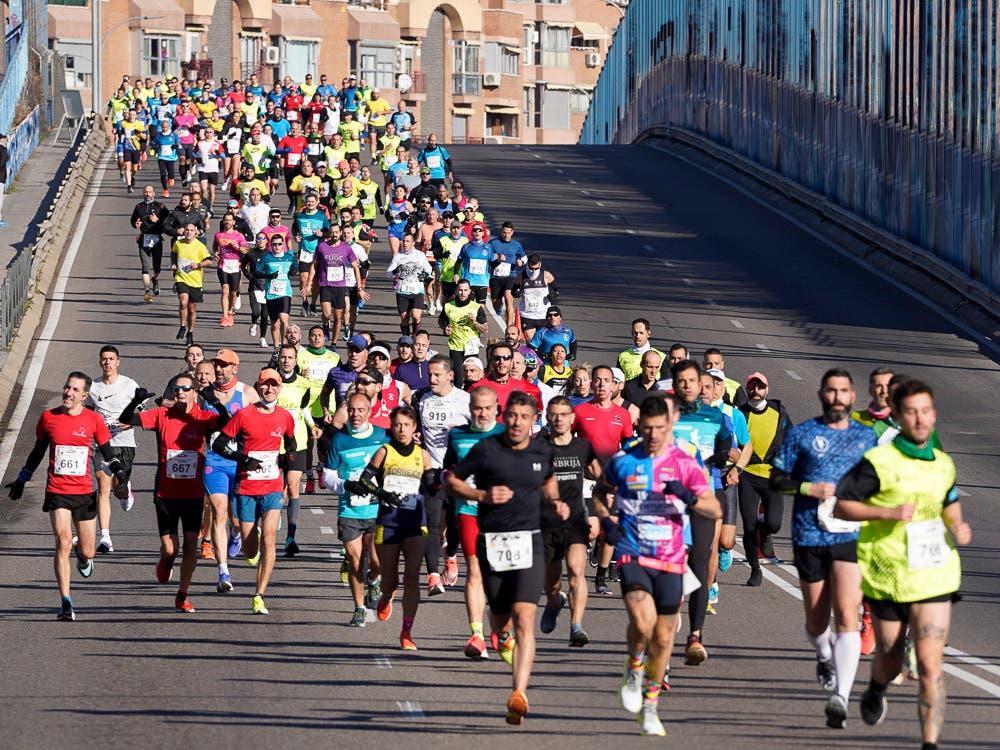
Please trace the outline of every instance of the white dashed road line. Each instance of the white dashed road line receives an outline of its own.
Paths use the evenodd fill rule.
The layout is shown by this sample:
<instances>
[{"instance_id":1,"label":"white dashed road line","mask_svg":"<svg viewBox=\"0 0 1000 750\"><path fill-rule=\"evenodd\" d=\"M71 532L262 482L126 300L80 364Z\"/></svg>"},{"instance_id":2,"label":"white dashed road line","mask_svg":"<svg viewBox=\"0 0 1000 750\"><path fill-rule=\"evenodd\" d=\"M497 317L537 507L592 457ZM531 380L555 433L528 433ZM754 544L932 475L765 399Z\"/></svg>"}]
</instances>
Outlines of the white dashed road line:
<instances>
[{"instance_id":1,"label":"white dashed road line","mask_svg":"<svg viewBox=\"0 0 1000 750\"><path fill-rule=\"evenodd\" d=\"M802 377L795 372L791 370L785 370L786 374L792 379L797 381L801 381Z\"/></svg>"}]
</instances>

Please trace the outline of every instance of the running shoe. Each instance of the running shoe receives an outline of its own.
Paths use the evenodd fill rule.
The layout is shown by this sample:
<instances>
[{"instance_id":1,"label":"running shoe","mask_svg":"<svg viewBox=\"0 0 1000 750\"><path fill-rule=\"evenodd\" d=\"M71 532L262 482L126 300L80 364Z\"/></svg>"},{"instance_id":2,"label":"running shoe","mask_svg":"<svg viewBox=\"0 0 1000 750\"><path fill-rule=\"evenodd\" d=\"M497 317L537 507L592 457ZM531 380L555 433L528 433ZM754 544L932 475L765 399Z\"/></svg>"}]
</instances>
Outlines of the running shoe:
<instances>
[{"instance_id":1,"label":"running shoe","mask_svg":"<svg viewBox=\"0 0 1000 750\"><path fill-rule=\"evenodd\" d=\"M751 572L746 585L752 587L758 587L762 585L763 578L761 568L759 566L751 568Z\"/></svg>"},{"instance_id":2,"label":"running shoe","mask_svg":"<svg viewBox=\"0 0 1000 750\"><path fill-rule=\"evenodd\" d=\"M175 337L177 341L184 341L186 334L186 326L180 326L177 333Z\"/></svg>"},{"instance_id":3,"label":"running shoe","mask_svg":"<svg viewBox=\"0 0 1000 750\"><path fill-rule=\"evenodd\" d=\"M194 337L193 332L188 332L185 339L186 346L192 346L194 343Z\"/></svg>"},{"instance_id":4,"label":"running shoe","mask_svg":"<svg viewBox=\"0 0 1000 750\"><path fill-rule=\"evenodd\" d=\"M400 632L399 640L401 649L405 651L416 651L417 647L411 637L411 631L404 630Z\"/></svg>"},{"instance_id":5,"label":"running shoe","mask_svg":"<svg viewBox=\"0 0 1000 750\"><path fill-rule=\"evenodd\" d=\"M591 542L588 548L588 562L591 568L597 568L599 563L598 543L596 542Z\"/></svg>"},{"instance_id":6,"label":"running shoe","mask_svg":"<svg viewBox=\"0 0 1000 750\"><path fill-rule=\"evenodd\" d=\"M65 599L62 603L60 610L56 618L59 621L75 621L75 612L71 602Z\"/></svg>"},{"instance_id":7,"label":"running shoe","mask_svg":"<svg viewBox=\"0 0 1000 750\"><path fill-rule=\"evenodd\" d=\"M285 543L285 555L291 557L296 555L301 551L294 538L295 537L287 537Z\"/></svg>"},{"instance_id":8,"label":"running shoe","mask_svg":"<svg viewBox=\"0 0 1000 750\"><path fill-rule=\"evenodd\" d=\"M94 567L93 559L86 558L78 555L77 566L78 571L83 578L88 578L92 575Z\"/></svg>"},{"instance_id":9,"label":"running shoe","mask_svg":"<svg viewBox=\"0 0 1000 750\"><path fill-rule=\"evenodd\" d=\"M348 562L345 557L341 564L339 573L342 584L347 585L349 581L350 570Z\"/></svg>"},{"instance_id":10,"label":"running shoe","mask_svg":"<svg viewBox=\"0 0 1000 750\"><path fill-rule=\"evenodd\" d=\"M776 564L781 563L774 550L772 535L762 535L760 545L760 552L763 558L761 562L765 564Z\"/></svg>"},{"instance_id":11,"label":"running shoe","mask_svg":"<svg viewBox=\"0 0 1000 750\"><path fill-rule=\"evenodd\" d=\"M553 606L546 604L543 610L540 623L540 629L543 634L552 633L556 628L559 613L569 600L564 591L559 591L556 600L556 604Z\"/></svg>"},{"instance_id":12,"label":"running shoe","mask_svg":"<svg viewBox=\"0 0 1000 750\"><path fill-rule=\"evenodd\" d=\"M220 319L219 326L219 327L223 328L227 327L228 323L228 316L227 314L223 314Z\"/></svg>"},{"instance_id":13,"label":"running shoe","mask_svg":"<svg viewBox=\"0 0 1000 750\"><path fill-rule=\"evenodd\" d=\"M492 631L490 635L490 645L493 651L499 652L499 637L496 631Z\"/></svg>"},{"instance_id":14,"label":"running shoe","mask_svg":"<svg viewBox=\"0 0 1000 750\"><path fill-rule=\"evenodd\" d=\"M637 718L641 728L641 734L644 736L665 736L666 732L657 714L657 702L647 701L643 701L639 714Z\"/></svg>"},{"instance_id":15,"label":"running shoe","mask_svg":"<svg viewBox=\"0 0 1000 750\"><path fill-rule=\"evenodd\" d=\"M150 290L146 289L143 296L144 302L147 304L151 304L153 300L153 296Z\"/></svg>"},{"instance_id":16,"label":"running shoe","mask_svg":"<svg viewBox=\"0 0 1000 750\"><path fill-rule=\"evenodd\" d=\"M919 680L919 672L914 643L911 639L907 639L904 653L903 672L906 678L910 680Z\"/></svg>"},{"instance_id":17,"label":"running shoe","mask_svg":"<svg viewBox=\"0 0 1000 750\"><path fill-rule=\"evenodd\" d=\"M269 346L268 342L267 342L266 338L262 337L260 339L260 347L266 350Z\"/></svg>"},{"instance_id":18,"label":"running shoe","mask_svg":"<svg viewBox=\"0 0 1000 750\"><path fill-rule=\"evenodd\" d=\"M246 562L248 566L253 567L257 567L259 562L261 553L259 548L255 555L246 558Z\"/></svg>"},{"instance_id":19,"label":"running shoe","mask_svg":"<svg viewBox=\"0 0 1000 750\"><path fill-rule=\"evenodd\" d=\"M195 609L188 599L186 594L178 593L175 598L175 607L177 611L188 613L195 613Z\"/></svg>"},{"instance_id":20,"label":"running shoe","mask_svg":"<svg viewBox=\"0 0 1000 750\"><path fill-rule=\"evenodd\" d=\"M387 599L383 596L381 596L378 602L376 611L378 620L385 621L389 619L393 610L392 598Z\"/></svg>"},{"instance_id":21,"label":"running shoe","mask_svg":"<svg viewBox=\"0 0 1000 750\"><path fill-rule=\"evenodd\" d=\"M258 326L255 322L249 326L249 336L253 338L258 338Z\"/></svg>"},{"instance_id":22,"label":"running shoe","mask_svg":"<svg viewBox=\"0 0 1000 750\"><path fill-rule=\"evenodd\" d=\"M242 536L238 531L234 536L230 536L227 551L229 557L234 557L238 556L242 548Z\"/></svg>"},{"instance_id":23,"label":"running shoe","mask_svg":"<svg viewBox=\"0 0 1000 750\"><path fill-rule=\"evenodd\" d=\"M719 586L717 582L715 582L710 585L709 591L708 604L713 605L718 604L719 600Z\"/></svg>"},{"instance_id":24,"label":"running shoe","mask_svg":"<svg viewBox=\"0 0 1000 750\"><path fill-rule=\"evenodd\" d=\"M459 578L459 569L457 555L455 556L446 556L445 565L445 569L443 579L446 586L451 587L457 585Z\"/></svg>"},{"instance_id":25,"label":"running shoe","mask_svg":"<svg viewBox=\"0 0 1000 750\"><path fill-rule=\"evenodd\" d=\"M731 550L719 548L719 559L718 570L721 572L726 572L730 569L732 562L732 554Z\"/></svg>"},{"instance_id":26,"label":"running shoe","mask_svg":"<svg viewBox=\"0 0 1000 750\"><path fill-rule=\"evenodd\" d=\"M116 491L116 496L118 496L122 510L125 512L129 512L133 507L135 502L135 498L130 481L126 483L126 492L124 497L121 497Z\"/></svg>"},{"instance_id":27,"label":"running shoe","mask_svg":"<svg viewBox=\"0 0 1000 750\"><path fill-rule=\"evenodd\" d=\"M234 306L234 310L237 311L241 310L242 305L241 302L241 296L237 295Z\"/></svg>"},{"instance_id":28,"label":"running shoe","mask_svg":"<svg viewBox=\"0 0 1000 750\"><path fill-rule=\"evenodd\" d=\"M365 627L366 621L366 612L364 607L356 607L351 619L348 623L350 627Z\"/></svg>"},{"instance_id":29,"label":"running shoe","mask_svg":"<svg viewBox=\"0 0 1000 750\"><path fill-rule=\"evenodd\" d=\"M253 597L251 610L254 615L268 615L269 613L261 594L255 594Z\"/></svg>"},{"instance_id":30,"label":"running shoe","mask_svg":"<svg viewBox=\"0 0 1000 750\"><path fill-rule=\"evenodd\" d=\"M464 653L467 658L474 659L488 659L488 654L485 641L482 636L474 635L466 643L464 649Z\"/></svg>"},{"instance_id":31,"label":"running shoe","mask_svg":"<svg viewBox=\"0 0 1000 750\"><path fill-rule=\"evenodd\" d=\"M525 694L521 691L514 690L507 702L507 708L506 723L513 725L520 725L523 721L524 716L528 713L529 709L528 701Z\"/></svg>"},{"instance_id":32,"label":"running shoe","mask_svg":"<svg viewBox=\"0 0 1000 750\"><path fill-rule=\"evenodd\" d=\"M497 650L504 662L508 664L512 664L516 641L512 632L506 638L501 640L498 635L498 646Z\"/></svg>"},{"instance_id":33,"label":"running shoe","mask_svg":"<svg viewBox=\"0 0 1000 750\"><path fill-rule=\"evenodd\" d=\"M595 577L595 593L602 595L613 595L613 591L604 577Z\"/></svg>"},{"instance_id":34,"label":"running shoe","mask_svg":"<svg viewBox=\"0 0 1000 750\"><path fill-rule=\"evenodd\" d=\"M316 483L314 479L310 478L311 479L307 479L305 483L304 494L310 495L315 494L316 488Z\"/></svg>"},{"instance_id":35,"label":"running shoe","mask_svg":"<svg viewBox=\"0 0 1000 750\"><path fill-rule=\"evenodd\" d=\"M692 634L688 638L685 653L685 664L691 666L697 666L704 662L708 657L707 651L703 644L700 636Z\"/></svg>"},{"instance_id":36,"label":"running shoe","mask_svg":"<svg viewBox=\"0 0 1000 750\"><path fill-rule=\"evenodd\" d=\"M569 645L571 647L581 648L587 645L590 641L589 636L580 623L572 623L570 628Z\"/></svg>"},{"instance_id":37,"label":"running shoe","mask_svg":"<svg viewBox=\"0 0 1000 750\"><path fill-rule=\"evenodd\" d=\"M430 573L428 577L428 585L427 583L428 596L433 596L440 595L446 592L439 573Z\"/></svg>"},{"instance_id":38,"label":"running shoe","mask_svg":"<svg viewBox=\"0 0 1000 750\"><path fill-rule=\"evenodd\" d=\"M847 707L843 698L838 694L834 693L828 699L825 707L826 721L827 727L837 729L846 729L847 719Z\"/></svg>"},{"instance_id":39,"label":"running shoe","mask_svg":"<svg viewBox=\"0 0 1000 750\"><path fill-rule=\"evenodd\" d=\"M642 707L643 699L643 689L644 671L643 667L633 668L631 658L627 656L625 664L621 687L619 691L619 701L621 706L630 713L637 714Z\"/></svg>"},{"instance_id":40,"label":"running shoe","mask_svg":"<svg viewBox=\"0 0 1000 750\"><path fill-rule=\"evenodd\" d=\"M617 565L615 560L613 560L609 566L607 576L607 580L610 582L619 582L619 573Z\"/></svg>"},{"instance_id":41,"label":"running shoe","mask_svg":"<svg viewBox=\"0 0 1000 750\"><path fill-rule=\"evenodd\" d=\"M202 559L213 560L215 559L214 547L211 541L207 539L201 541L200 556Z\"/></svg>"},{"instance_id":42,"label":"running shoe","mask_svg":"<svg viewBox=\"0 0 1000 750\"><path fill-rule=\"evenodd\" d=\"M219 573L219 578L217 588L217 593L226 593L233 590L233 586L230 573Z\"/></svg>"},{"instance_id":43,"label":"running shoe","mask_svg":"<svg viewBox=\"0 0 1000 750\"><path fill-rule=\"evenodd\" d=\"M836 675L833 661L827 661L817 660L816 673L817 680L820 686L825 692L832 693L836 688Z\"/></svg>"},{"instance_id":44,"label":"running shoe","mask_svg":"<svg viewBox=\"0 0 1000 750\"><path fill-rule=\"evenodd\" d=\"M367 582L364 602L365 606L370 609L375 609L381 596L381 578L380 578L373 582L369 581Z\"/></svg>"},{"instance_id":45,"label":"running shoe","mask_svg":"<svg viewBox=\"0 0 1000 750\"><path fill-rule=\"evenodd\" d=\"M98 543L96 549L97 553L102 554L107 554L113 552L114 548L110 537L102 537Z\"/></svg>"},{"instance_id":46,"label":"running shoe","mask_svg":"<svg viewBox=\"0 0 1000 750\"><path fill-rule=\"evenodd\" d=\"M866 724L873 726L880 725L884 721L887 711L887 700L884 692L880 694L875 694L870 687L863 692L860 703L860 713L863 720Z\"/></svg>"},{"instance_id":47,"label":"running shoe","mask_svg":"<svg viewBox=\"0 0 1000 750\"><path fill-rule=\"evenodd\" d=\"M168 198L170 197L170 193L169 189L164 189L162 193L163 198Z\"/></svg>"},{"instance_id":48,"label":"running shoe","mask_svg":"<svg viewBox=\"0 0 1000 750\"><path fill-rule=\"evenodd\" d=\"M665 670L664 675L661 682L661 692L668 692L671 690L670 681L670 665L668 661Z\"/></svg>"},{"instance_id":49,"label":"running shoe","mask_svg":"<svg viewBox=\"0 0 1000 750\"><path fill-rule=\"evenodd\" d=\"M154 277L152 280L152 289L154 296L159 296L160 288L158 278Z\"/></svg>"},{"instance_id":50,"label":"running shoe","mask_svg":"<svg viewBox=\"0 0 1000 750\"><path fill-rule=\"evenodd\" d=\"M875 645L875 638L873 625L870 615L863 615L860 629L861 647L861 655L869 655L874 651Z\"/></svg>"},{"instance_id":51,"label":"running shoe","mask_svg":"<svg viewBox=\"0 0 1000 750\"><path fill-rule=\"evenodd\" d=\"M174 559L172 558L161 556L156 566L156 578L159 583L166 583L171 579L173 571Z\"/></svg>"}]
</instances>

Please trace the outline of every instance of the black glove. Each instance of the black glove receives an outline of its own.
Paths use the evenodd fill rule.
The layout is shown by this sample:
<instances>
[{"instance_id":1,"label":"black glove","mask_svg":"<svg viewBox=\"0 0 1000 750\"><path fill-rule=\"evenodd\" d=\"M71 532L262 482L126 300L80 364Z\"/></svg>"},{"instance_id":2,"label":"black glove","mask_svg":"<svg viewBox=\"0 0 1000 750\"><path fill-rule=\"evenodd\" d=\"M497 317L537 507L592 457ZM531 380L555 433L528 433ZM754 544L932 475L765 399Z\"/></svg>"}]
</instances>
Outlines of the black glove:
<instances>
[{"instance_id":1,"label":"black glove","mask_svg":"<svg viewBox=\"0 0 1000 750\"><path fill-rule=\"evenodd\" d=\"M31 473L23 466L18 473L17 479L6 485L9 490L8 496L12 500L16 501L21 499L25 484L31 479Z\"/></svg>"},{"instance_id":2,"label":"black glove","mask_svg":"<svg viewBox=\"0 0 1000 750\"><path fill-rule=\"evenodd\" d=\"M670 480L664 484L663 490L665 494L674 496L681 500L688 507L694 506L698 502L698 497L680 481L676 480Z\"/></svg>"},{"instance_id":3,"label":"black glove","mask_svg":"<svg viewBox=\"0 0 1000 750\"><path fill-rule=\"evenodd\" d=\"M216 394L213 386L210 385L199 391L198 394L206 403L213 405L219 404L221 403Z\"/></svg>"},{"instance_id":4,"label":"black glove","mask_svg":"<svg viewBox=\"0 0 1000 750\"><path fill-rule=\"evenodd\" d=\"M384 504L390 507L397 508L402 504L403 498L397 493L380 488L376 492L375 494L380 503Z\"/></svg>"},{"instance_id":5,"label":"black glove","mask_svg":"<svg viewBox=\"0 0 1000 750\"><path fill-rule=\"evenodd\" d=\"M348 480L343 483L344 490L350 494L356 496L363 496L369 494L363 484L357 480Z\"/></svg>"},{"instance_id":6,"label":"black glove","mask_svg":"<svg viewBox=\"0 0 1000 750\"><path fill-rule=\"evenodd\" d=\"M623 535L618 523L617 523L609 516L600 519L600 525L603 532L606 544L613 546L617 544L623 537Z\"/></svg>"},{"instance_id":7,"label":"black glove","mask_svg":"<svg viewBox=\"0 0 1000 750\"><path fill-rule=\"evenodd\" d=\"M142 387L138 387L135 392L133 398L138 402L136 403L141 403L153 396L154 394Z\"/></svg>"},{"instance_id":8,"label":"black glove","mask_svg":"<svg viewBox=\"0 0 1000 750\"><path fill-rule=\"evenodd\" d=\"M511 291L512 297L516 299L520 298L522 295L522 286L515 286Z\"/></svg>"},{"instance_id":9,"label":"black glove","mask_svg":"<svg viewBox=\"0 0 1000 750\"><path fill-rule=\"evenodd\" d=\"M243 462L245 469L248 473L258 471L263 468L262 464L258 459L250 457L246 457Z\"/></svg>"},{"instance_id":10,"label":"black glove","mask_svg":"<svg viewBox=\"0 0 1000 750\"><path fill-rule=\"evenodd\" d=\"M291 456L287 453L283 453L279 455L277 462L278 467L281 472L286 472L290 469L291 463Z\"/></svg>"}]
</instances>

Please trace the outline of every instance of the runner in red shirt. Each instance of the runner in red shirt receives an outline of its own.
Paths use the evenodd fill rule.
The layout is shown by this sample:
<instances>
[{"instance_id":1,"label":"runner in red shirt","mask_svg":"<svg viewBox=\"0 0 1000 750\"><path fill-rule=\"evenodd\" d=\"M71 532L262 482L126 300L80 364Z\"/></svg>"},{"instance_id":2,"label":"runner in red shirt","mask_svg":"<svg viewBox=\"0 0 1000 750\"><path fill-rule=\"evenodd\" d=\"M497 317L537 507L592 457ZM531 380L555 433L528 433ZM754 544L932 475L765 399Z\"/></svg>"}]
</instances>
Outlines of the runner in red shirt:
<instances>
[{"instance_id":1,"label":"runner in red shirt","mask_svg":"<svg viewBox=\"0 0 1000 750\"><path fill-rule=\"evenodd\" d=\"M195 611L187 596L199 555L198 540L204 504L204 443L210 433L227 423L231 413L219 401L211 385L202 393L207 401L219 405L218 413L197 407L198 390L194 378L186 373L177 377L171 387L174 403L171 407L160 407L135 414L134 410L140 402L139 392L119 418L123 424L155 431L158 451L155 506L160 542L160 559L155 570L159 583L166 583L170 580L179 545L178 526L182 524L184 542L179 586L175 599L175 606L178 611L190 613Z\"/></svg>"},{"instance_id":2,"label":"runner in red shirt","mask_svg":"<svg viewBox=\"0 0 1000 750\"><path fill-rule=\"evenodd\" d=\"M496 393L501 412L505 409L506 403L510 394L515 391L520 391L528 394L536 401L538 410L543 409L539 389L524 381L510 377L514 350L505 341L491 345L488 352L488 376L471 385L470 390L482 386L488 387ZM502 421L502 417L498 413L497 422Z\"/></svg>"},{"instance_id":3,"label":"runner in red shirt","mask_svg":"<svg viewBox=\"0 0 1000 750\"><path fill-rule=\"evenodd\" d=\"M300 122L292 122L290 133L282 138L278 143L277 153L283 158L284 176L287 194L294 177L298 175L308 144L307 139L303 136ZM289 193L289 212L293 212L295 207L292 197ZM298 110L289 110L288 114L294 111L298 114Z\"/></svg>"},{"instance_id":4,"label":"runner in red shirt","mask_svg":"<svg viewBox=\"0 0 1000 750\"><path fill-rule=\"evenodd\" d=\"M8 485L10 498L15 501L22 497L24 487L48 450L49 458L45 496L42 511L48 513L56 541L54 568L62 601L57 620L75 621L75 614L70 595L70 558L74 525L79 540L76 549L78 571L84 578L92 576L96 542L97 497L91 471L91 445L95 442L110 471L121 484L127 481L125 467L110 444L111 435L103 419L94 412L84 407L93 381L86 374L74 371L69 374L63 389L61 406L43 412L36 425L36 442L16 480Z\"/></svg>"},{"instance_id":5,"label":"runner in red shirt","mask_svg":"<svg viewBox=\"0 0 1000 750\"><path fill-rule=\"evenodd\" d=\"M275 538L283 502L284 479L283 468L287 460L296 450L294 418L289 411L276 405L282 382L281 376L275 369L267 368L260 372L256 385L261 400L238 411L223 429L211 448L221 455L238 461L235 511L240 522L244 554L251 565L258 565L257 588L252 601L252 613L265 615L269 613L263 599L273 568L275 559ZM255 524L258 517L261 523L259 535Z\"/></svg>"}]
</instances>

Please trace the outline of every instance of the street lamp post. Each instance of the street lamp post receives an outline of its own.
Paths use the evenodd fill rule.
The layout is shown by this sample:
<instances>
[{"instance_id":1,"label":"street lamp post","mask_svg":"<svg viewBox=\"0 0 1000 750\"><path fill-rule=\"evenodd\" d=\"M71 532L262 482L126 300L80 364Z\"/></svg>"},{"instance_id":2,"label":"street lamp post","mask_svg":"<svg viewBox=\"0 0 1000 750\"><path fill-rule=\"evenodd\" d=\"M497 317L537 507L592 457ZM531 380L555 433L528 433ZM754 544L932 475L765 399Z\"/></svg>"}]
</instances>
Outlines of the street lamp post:
<instances>
[{"instance_id":1,"label":"street lamp post","mask_svg":"<svg viewBox=\"0 0 1000 750\"><path fill-rule=\"evenodd\" d=\"M100 7L102 0L91 0L92 13L92 110L96 116L102 104L102 62L103 48L113 32L125 24L137 20L156 20L164 17L159 15L145 15L133 16L123 19L111 27L102 37L100 33L101 26L100 13Z\"/></svg>"}]
</instances>

